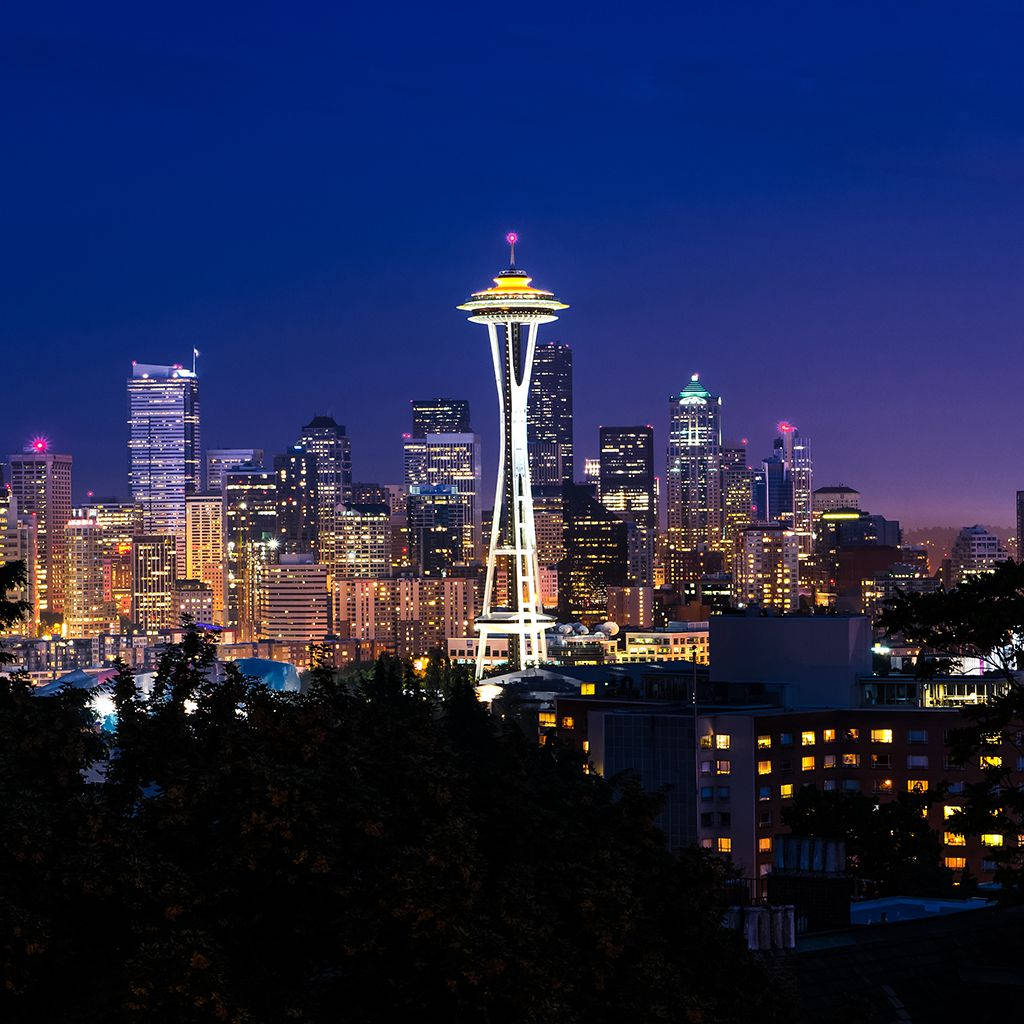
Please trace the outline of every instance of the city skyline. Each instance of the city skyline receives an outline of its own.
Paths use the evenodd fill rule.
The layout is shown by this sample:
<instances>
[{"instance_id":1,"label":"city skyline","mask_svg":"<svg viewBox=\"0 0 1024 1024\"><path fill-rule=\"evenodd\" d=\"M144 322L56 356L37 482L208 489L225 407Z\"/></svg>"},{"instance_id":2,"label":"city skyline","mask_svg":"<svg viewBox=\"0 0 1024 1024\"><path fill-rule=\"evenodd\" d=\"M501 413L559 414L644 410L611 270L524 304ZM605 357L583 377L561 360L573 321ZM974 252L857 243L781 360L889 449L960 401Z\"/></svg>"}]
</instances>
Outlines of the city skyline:
<instances>
[{"instance_id":1,"label":"city skyline","mask_svg":"<svg viewBox=\"0 0 1024 1024\"><path fill-rule=\"evenodd\" d=\"M198 33L186 15L168 26L147 12L69 10L47 25L29 8L13 13L7 32L11 139L22 158L4 169L13 204L6 210L1 337L10 376L33 383L9 395L2 437L5 455L39 432L74 454L81 487L124 494L122 379L131 360L190 363L190 348L201 350L205 444L284 451L312 412L332 413L352 436L359 479L400 478L399 437L410 399L448 393L470 401L487 468L494 463L496 427L486 355L469 342L447 301L494 261L496 241L517 229L531 270L573 296L574 317L550 335L575 349L577 461L597 454L598 425L652 423L664 447L663 395L682 388L694 370L727 401L728 433L753 438L752 458L769 455L773 424L786 419L814 439L818 480L848 484L907 524L1010 522L1023 429L1016 414L1016 384L1024 370L1016 325L1022 320L1019 167L1019 12L965 21L951 5L929 5L928 11L825 8L782 19L769 10L610 14L566 5L525 48L495 12L418 11L394 26L370 9L348 15L313 4L301 19L226 12ZM541 158L501 175L483 173L466 125L488 122L514 68L517 126L544 110L557 121ZM983 380L986 443L949 415L966 354ZM481 33L494 45L486 60L478 53ZM359 41L388 37L381 54Z\"/></svg>"}]
</instances>

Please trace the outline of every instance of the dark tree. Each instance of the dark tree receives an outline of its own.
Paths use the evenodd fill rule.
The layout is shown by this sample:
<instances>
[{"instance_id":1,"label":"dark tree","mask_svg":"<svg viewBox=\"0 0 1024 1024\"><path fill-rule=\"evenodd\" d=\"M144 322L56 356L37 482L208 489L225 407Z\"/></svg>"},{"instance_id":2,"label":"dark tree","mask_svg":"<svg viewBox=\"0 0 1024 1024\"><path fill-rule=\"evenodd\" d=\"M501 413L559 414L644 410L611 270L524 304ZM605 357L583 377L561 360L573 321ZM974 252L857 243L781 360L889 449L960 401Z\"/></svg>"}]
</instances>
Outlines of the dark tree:
<instances>
[{"instance_id":1,"label":"dark tree","mask_svg":"<svg viewBox=\"0 0 1024 1024\"><path fill-rule=\"evenodd\" d=\"M801 787L790 806L783 811L783 822L797 835L843 840L846 845L848 870L853 877L863 880L871 890L879 895L941 895L953 892L952 874L942 866L942 839L929 825L923 814L929 803L929 793L898 793L894 799L879 801L860 793L824 792L812 786Z\"/></svg>"},{"instance_id":2,"label":"dark tree","mask_svg":"<svg viewBox=\"0 0 1024 1024\"><path fill-rule=\"evenodd\" d=\"M971 579L950 590L926 595L900 594L883 613L880 622L889 635L920 647L918 676L929 679L949 672L963 659L979 660L987 666L989 679L999 684L991 702L963 709L970 723L964 728L950 731L951 754L962 764L980 766L985 781L966 786L962 813L949 820L950 827L967 834L1000 834L1004 844L990 853L997 866L995 877L1007 899L1024 896L1024 791L1018 764L1024 753L1024 687L1020 671L1024 668L1024 564L1008 561L997 564L991 572Z\"/></svg>"},{"instance_id":3,"label":"dark tree","mask_svg":"<svg viewBox=\"0 0 1024 1024\"><path fill-rule=\"evenodd\" d=\"M152 696L143 699L124 668L113 685L118 728L106 750L77 690L44 700L17 689L0 693L0 795L15 811L0 822L0 905L5 985L0 991L0 1020L62 1022L373 1022L408 1019L490 1022L737 1021L782 1019L788 1010L766 971L722 925L724 868L700 850L671 856L654 824L658 802L631 782L616 784L585 773L576 753L536 746L487 715L463 672L438 654L420 680L403 661L383 657L370 672L341 676L321 660L308 675L303 695L271 693L228 668L213 682L213 647L199 631L164 655Z\"/></svg>"}]
</instances>

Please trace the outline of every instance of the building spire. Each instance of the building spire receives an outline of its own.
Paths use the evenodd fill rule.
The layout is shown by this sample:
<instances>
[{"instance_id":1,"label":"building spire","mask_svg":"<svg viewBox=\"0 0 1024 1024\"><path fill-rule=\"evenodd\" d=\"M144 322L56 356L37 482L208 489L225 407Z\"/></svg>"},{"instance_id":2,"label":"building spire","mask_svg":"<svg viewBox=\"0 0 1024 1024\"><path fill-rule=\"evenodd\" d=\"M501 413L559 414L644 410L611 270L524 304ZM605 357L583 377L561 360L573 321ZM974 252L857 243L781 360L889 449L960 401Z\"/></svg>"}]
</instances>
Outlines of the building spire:
<instances>
[{"instance_id":1,"label":"building spire","mask_svg":"<svg viewBox=\"0 0 1024 1024\"><path fill-rule=\"evenodd\" d=\"M509 269L516 269L515 258L515 246L519 239L517 232L511 231L506 236L506 241L510 247L510 260Z\"/></svg>"}]
</instances>

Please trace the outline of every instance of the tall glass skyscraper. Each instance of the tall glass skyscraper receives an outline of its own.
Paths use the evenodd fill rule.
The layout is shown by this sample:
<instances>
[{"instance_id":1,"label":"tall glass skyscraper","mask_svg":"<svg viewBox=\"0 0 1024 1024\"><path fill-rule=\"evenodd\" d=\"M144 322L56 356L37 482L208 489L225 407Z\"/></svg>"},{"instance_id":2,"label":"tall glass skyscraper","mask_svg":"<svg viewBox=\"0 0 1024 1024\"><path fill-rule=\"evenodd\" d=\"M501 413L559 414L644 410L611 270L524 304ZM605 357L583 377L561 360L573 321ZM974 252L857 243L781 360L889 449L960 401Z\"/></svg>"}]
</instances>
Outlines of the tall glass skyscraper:
<instances>
[{"instance_id":1,"label":"tall glass skyscraper","mask_svg":"<svg viewBox=\"0 0 1024 1024\"><path fill-rule=\"evenodd\" d=\"M573 440L573 363L571 346L560 342L538 342L535 347L532 371L530 381L527 414L527 432L531 482L536 486L573 482L574 449Z\"/></svg>"},{"instance_id":2,"label":"tall glass skyscraper","mask_svg":"<svg viewBox=\"0 0 1024 1024\"><path fill-rule=\"evenodd\" d=\"M653 455L653 428L649 426L611 427L601 426L600 431L599 493L602 506L632 525L629 548L630 578L634 584L651 585L653 576L654 541L657 527Z\"/></svg>"},{"instance_id":3,"label":"tall glass skyscraper","mask_svg":"<svg viewBox=\"0 0 1024 1024\"><path fill-rule=\"evenodd\" d=\"M675 543L683 550L694 550L703 542L717 549L722 544L722 506L720 492L721 446L721 397L710 394L695 372L686 387L670 399L670 420L667 459L667 524Z\"/></svg>"},{"instance_id":4,"label":"tall glass skyscraper","mask_svg":"<svg viewBox=\"0 0 1024 1024\"><path fill-rule=\"evenodd\" d=\"M142 507L142 529L148 535L174 536L176 548L176 564L182 573L185 565L186 497L199 492L201 459L199 386L196 373L179 365L168 366L134 363L127 384L129 407L129 485L131 498Z\"/></svg>"},{"instance_id":5,"label":"tall glass skyscraper","mask_svg":"<svg viewBox=\"0 0 1024 1024\"><path fill-rule=\"evenodd\" d=\"M445 398L412 401L412 433L414 438L423 438L430 434L465 434L471 432L469 402L464 400Z\"/></svg>"},{"instance_id":6,"label":"tall glass skyscraper","mask_svg":"<svg viewBox=\"0 0 1024 1024\"><path fill-rule=\"evenodd\" d=\"M344 426L337 423L331 416L317 415L302 428L299 444L316 458L317 544L318 562L329 565L334 561L335 522L338 505L350 503L352 496L352 472L351 443Z\"/></svg>"}]
</instances>

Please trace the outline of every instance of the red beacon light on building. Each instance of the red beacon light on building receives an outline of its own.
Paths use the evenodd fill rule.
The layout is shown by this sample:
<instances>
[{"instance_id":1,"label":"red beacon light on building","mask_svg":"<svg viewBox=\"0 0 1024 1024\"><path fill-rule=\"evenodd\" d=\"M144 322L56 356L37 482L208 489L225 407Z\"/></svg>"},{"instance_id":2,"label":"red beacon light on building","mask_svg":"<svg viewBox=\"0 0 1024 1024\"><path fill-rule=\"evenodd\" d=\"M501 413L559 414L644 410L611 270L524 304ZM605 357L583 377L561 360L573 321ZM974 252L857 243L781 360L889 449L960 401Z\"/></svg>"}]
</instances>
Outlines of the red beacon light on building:
<instances>
[{"instance_id":1,"label":"red beacon light on building","mask_svg":"<svg viewBox=\"0 0 1024 1024\"><path fill-rule=\"evenodd\" d=\"M44 453L48 451L49 446L49 442L47 438L43 436L36 436L30 443L31 451L39 453Z\"/></svg>"},{"instance_id":2,"label":"red beacon light on building","mask_svg":"<svg viewBox=\"0 0 1024 1024\"><path fill-rule=\"evenodd\" d=\"M778 430L782 433L791 433L795 431L795 427L786 421L783 421L778 424Z\"/></svg>"}]
</instances>

